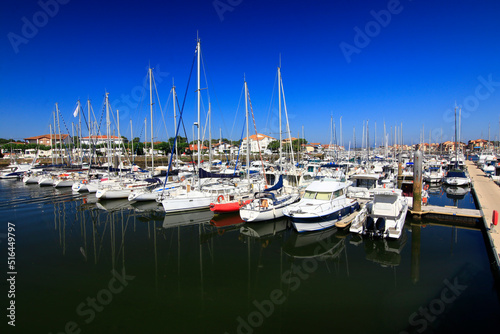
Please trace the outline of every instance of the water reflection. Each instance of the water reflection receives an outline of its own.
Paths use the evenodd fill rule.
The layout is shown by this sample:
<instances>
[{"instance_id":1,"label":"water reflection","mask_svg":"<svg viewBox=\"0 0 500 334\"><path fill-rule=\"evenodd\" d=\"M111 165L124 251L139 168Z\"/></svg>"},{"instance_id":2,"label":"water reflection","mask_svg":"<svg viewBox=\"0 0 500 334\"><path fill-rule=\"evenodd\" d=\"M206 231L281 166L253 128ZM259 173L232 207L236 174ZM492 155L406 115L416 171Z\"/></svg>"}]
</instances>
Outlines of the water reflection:
<instances>
[{"instance_id":1,"label":"water reflection","mask_svg":"<svg viewBox=\"0 0 500 334\"><path fill-rule=\"evenodd\" d=\"M240 229L240 234L246 237L261 239L262 238L273 237L278 235L282 232L291 227L290 221L286 217L281 219L276 219L271 221L263 222L247 223L243 225Z\"/></svg>"},{"instance_id":2,"label":"water reflection","mask_svg":"<svg viewBox=\"0 0 500 334\"><path fill-rule=\"evenodd\" d=\"M293 258L301 259L306 258L315 258L319 260L333 259L339 256L342 251L345 247L345 238L346 234L334 227L323 231L308 233L298 233L293 231L283 247L286 254Z\"/></svg>"},{"instance_id":3,"label":"water reflection","mask_svg":"<svg viewBox=\"0 0 500 334\"><path fill-rule=\"evenodd\" d=\"M169 228L190 225L196 225L206 223L210 221L213 218L214 214L211 210L203 210L201 211L185 212L165 215L163 222L163 228L167 229Z\"/></svg>"},{"instance_id":4,"label":"water reflection","mask_svg":"<svg viewBox=\"0 0 500 334\"><path fill-rule=\"evenodd\" d=\"M124 292L89 326L80 321L85 332L97 333L113 326L132 327L150 332L165 330L180 332L237 332L238 316L245 319L257 309L252 302L268 300L271 292L277 289L283 291L286 301L267 318L257 332L307 332L312 324L297 318L306 303L310 314L320 315L312 318L319 330L325 328L329 313L347 320L337 326L337 331L374 332L388 332L404 328L410 315L429 303L435 291L442 291L444 279L452 280L457 270L466 263L476 263L482 270L445 316L463 320L456 311L466 307L472 318L482 315L482 309L467 307L478 303L497 314L499 309L497 296L491 293L492 278L481 233L477 230L451 228L409 219L401 240L370 240L335 228L310 234L299 234L292 230L287 219L243 225L237 214L215 216L208 210L167 216L154 202L143 205L131 204L126 201L96 201L92 194L74 195L68 192L22 186L25 190L13 188L16 202L9 207L0 205L4 218L27 227L19 230L19 240L39 247L37 254L25 253L19 259L26 271L19 278L20 298L30 299L29 311L42 312L35 325L52 333L75 316L74 308L88 296L94 296L109 283L111 269L136 276ZM446 205L452 200L441 187L431 192L431 198L445 201ZM293 275L296 268L312 270L305 279ZM457 200L459 205L470 206L470 193ZM365 315L366 321L357 322L352 310ZM40 189L36 203L27 199L31 193ZM392 314L391 323L377 321L388 313ZM139 300L147 300L149 307L146 311L140 306ZM301 280L296 292L290 281L297 279ZM139 314L141 321L131 319L132 312ZM0 196L7 198L8 190L2 189ZM366 284L367 276L372 284ZM341 304L330 301L342 300ZM219 316L222 320L213 322Z\"/></svg>"}]
</instances>

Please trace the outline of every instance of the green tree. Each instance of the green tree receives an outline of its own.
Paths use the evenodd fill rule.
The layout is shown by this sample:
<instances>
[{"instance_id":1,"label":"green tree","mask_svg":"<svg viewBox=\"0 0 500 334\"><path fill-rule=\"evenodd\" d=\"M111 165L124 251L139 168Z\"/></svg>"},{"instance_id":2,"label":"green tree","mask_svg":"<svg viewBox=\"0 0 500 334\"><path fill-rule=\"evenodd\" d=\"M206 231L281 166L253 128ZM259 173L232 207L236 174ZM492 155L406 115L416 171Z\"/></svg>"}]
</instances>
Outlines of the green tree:
<instances>
[{"instance_id":1,"label":"green tree","mask_svg":"<svg viewBox=\"0 0 500 334\"><path fill-rule=\"evenodd\" d=\"M278 140L276 140L271 142L267 145L267 149L271 150L274 154L275 153L279 151L280 143Z\"/></svg>"}]
</instances>

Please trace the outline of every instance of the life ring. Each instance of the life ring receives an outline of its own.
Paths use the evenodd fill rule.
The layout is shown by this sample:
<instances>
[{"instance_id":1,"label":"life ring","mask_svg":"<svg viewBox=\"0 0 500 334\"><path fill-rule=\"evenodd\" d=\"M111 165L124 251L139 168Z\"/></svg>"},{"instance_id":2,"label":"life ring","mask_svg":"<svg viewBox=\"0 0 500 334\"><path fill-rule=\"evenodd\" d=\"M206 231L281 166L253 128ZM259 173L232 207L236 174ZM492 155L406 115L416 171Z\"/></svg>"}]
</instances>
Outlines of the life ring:
<instances>
[{"instance_id":1,"label":"life ring","mask_svg":"<svg viewBox=\"0 0 500 334\"><path fill-rule=\"evenodd\" d=\"M428 191L427 190L429 189L429 185L427 183L424 187L424 190Z\"/></svg>"},{"instance_id":2,"label":"life ring","mask_svg":"<svg viewBox=\"0 0 500 334\"><path fill-rule=\"evenodd\" d=\"M180 180L181 182L185 181L185 177L183 175Z\"/></svg>"},{"instance_id":3,"label":"life ring","mask_svg":"<svg viewBox=\"0 0 500 334\"><path fill-rule=\"evenodd\" d=\"M274 170L274 168L272 167L270 167L270 171L273 172Z\"/></svg>"},{"instance_id":4,"label":"life ring","mask_svg":"<svg viewBox=\"0 0 500 334\"><path fill-rule=\"evenodd\" d=\"M262 200L262 202L261 207L266 208L268 207L268 201L269 200L266 199Z\"/></svg>"},{"instance_id":5,"label":"life ring","mask_svg":"<svg viewBox=\"0 0 500 334\"><path fill-rule=\"evenodd\" d=\"M87 184L87 180L82 180L82 184Z\"/></svg>"},{"instance_id":6,"label":"life ring","mask_svg":"<svg viewBox=\"0 0 500 334\"><path fill-rule=\"evenodd\" d=\"M223 201L224 201L224 196L223 195L219 195L217 199L217 202L220 203Z\"/></svg>"}]
</instances>

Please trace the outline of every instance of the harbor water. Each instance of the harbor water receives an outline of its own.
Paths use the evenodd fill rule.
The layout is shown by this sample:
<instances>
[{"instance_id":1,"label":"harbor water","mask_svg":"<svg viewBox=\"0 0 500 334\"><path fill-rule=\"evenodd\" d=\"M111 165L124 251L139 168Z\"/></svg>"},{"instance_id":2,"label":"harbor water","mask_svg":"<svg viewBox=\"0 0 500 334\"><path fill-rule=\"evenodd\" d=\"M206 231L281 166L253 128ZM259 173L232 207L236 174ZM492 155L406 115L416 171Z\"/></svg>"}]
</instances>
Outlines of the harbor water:
<instances>
[{"instance_id":1,"label":"harbor water","mask_svg":"<svg viewBox=\"0 0 500 334\"><path fill-rule=\"evenodd\" d=\"M214 216L209 210L167 216L156 203L132 204L126 200L97 202L93 194L82 194L10 180L0 180L1 250L7 254L7 224L15 225L15 257L16 267L15 296L15 328L8 327L20 333L345 333L462 333L496 331L500 328L499 292L491 268L481 229L457 227L430 220L413 220L408 216L402 237L398 240L369 240L335 228L311 234L297 234L286 219L254 224L243 224L238 215ZM471 193L462 194L439 187L430 190L429 204L476 208ZM3 273L9 272L6 257L2 261ZM4 293L9 285L3 280Z\"/></svg>"}]
</instances>

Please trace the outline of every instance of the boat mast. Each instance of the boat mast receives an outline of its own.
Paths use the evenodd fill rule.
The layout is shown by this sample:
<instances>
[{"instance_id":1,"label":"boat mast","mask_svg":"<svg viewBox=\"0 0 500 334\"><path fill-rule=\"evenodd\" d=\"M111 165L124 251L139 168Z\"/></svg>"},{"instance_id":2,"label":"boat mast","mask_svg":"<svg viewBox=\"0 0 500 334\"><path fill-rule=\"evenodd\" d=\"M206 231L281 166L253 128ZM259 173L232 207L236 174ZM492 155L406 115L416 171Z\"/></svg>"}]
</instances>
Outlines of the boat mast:
<instances>
[{"instance_id":1,"label":"boat mast","mask_svg":"<svg viewBox=\"0 0 500 334\"><path fill-rule=\"evenodd\" d=\"M212 145L211 128L211 102L209 102L209 108L208 112L209 120L209 146L208 144L209 152L209 170L211 170L212 162Z\"/></svg>"},{"instance_id":2,"label":"boat mast","mask_svg":"<svg viewBox=\"0 0 500 334\"><path fill-rule=\"evenodd\" d=\"M56 103L56 105L57 121L59 136L59 154L61 154L61 162L64 163L64 158L62 155L62 137L60 128L59 111L58 107L58 103Z\"/></svg>"},{"instance_id":3,"label":"boat mast","mask_svg":"<svg viewBox=\"0 0 500 334\"><path fill-rule=\"evenodd\" d=\"M455 168L459 167L458 166L458 158L457 141L457 135L458 131L457 126L457 115L456 111L457 107L455 105L455 112L454 110L455 120L455 160L456 158L455 164Z\"/></svg>"},{"instance_id":4,"label":"boat mast","mask_svg":"<svg viewBox=\"0 0 500 334\"><path fill-rule=\"evenodd\" d=\"M247 176L247 180L249 180L249 171L250 151L250 142L249 127L249 123L248 102L248 91L246 79L245 79L244 83L245 93L245 102L246 122L247 142L246 158ZM258 140L258 136L256 134L256 140Z\"/></svg>"},{"instance_id":5,"label":"boat mast","mask_svg":"<svg viewBox=\"0 0 500 334\"><path fill-rule=\"evenodd\" d=\"M81 112L81 107L80 100L78 100L78 114L79 118L78 137L79 137L78 141L78 145L80 153L79 152L80 158L80 165L83 166L83 150L81 142L82 134Z\"/></svg>"},{"instance_id":6,"label":"boat mast","mask_svg":"<svg viewBox=\"0 0 500 334\"><path fill-rule=\"evenodd\" d=\"M201 166L201 145L200 141L201 137L200 128L200 104L201 100L200 79L200 61L201 53L200 44L200 40L198 37L197 42L197 114L198 118L197 125L197 133L198 139L197 137L198 159L198 168L202 167ZM200 184L200 180L199 178L199 182Z\"/></svg>"},{"instance_id":7,"label":"boat mast","mask_svg":"<svg viewBox=\"0 0 500 334\"><path fill-rule=\"evenodd\" d=\"M150 107L151 127L151 175L155 174L154 173L154 152L153 133L153 109L152 90L152 70L150 66L149 70L150 92Z\"/></svg>"},{"instance_id":8,"label":"boat mast","mask_svg":"<svg viewBox=\"0 0 500 334\"><path fill-rule=\"evenodd\" d=\"M52 165L54 165L54 155L52 141L53 143L52 132L52 126L53 125L49 124L50 137L48 138L50 138L50 142L52 159Z\"/></svg>"},{"instance_id":9,"label":"boat mast","mask_svg":"<svg viewBox=\"0 0 500 334\"><path fill-rule=\"evenodd\" d=\"M110 134L110 124L111 126L109 111L109 93L105 93L106 113L106 128L107 148L107 157L108 169L108 173L110 172L111 164L111 157L110 153L111 149Z\"/></svg>"},{"instance_id":10,"label":"boat mast","mask_svg":"<svg viewBox=\"0 0 500 334\"><path fill-rule=\"evenodd\" d=\"M280 170L281 172L282 158L282 123L281 104L281 76L280 65L278 68L278 87L279 107L279 160Z\"/></svg>"},{"instance_id":11,"label":"boat mast","mask_svg":"<svg viewBox=\"0 0 500 334\"><path fill-rule=\"evenodd\" d=\"M144 151L144 157L145 165L145 169L147 169L147 137L147 120L146 116L144 122L145 134Z\"/></svg>"},{"instance_id":12,"label":"boat mast","mask_svg":"<svg viewBox=\"0 0 500 334\"><path fill-rule=\"evenodd\" d=\"M173 102L174 120L174 132L177 127L177 123L176 106L176 95L175 86L173 82L172 92ZM179 144L175 145L175 154L176 154L175 158L175 163L176 169L178 166L178 145ZM177 138L175 138L174 141L177 140Z\"/></svg>"},{"instance_id":13,"label":"boat mast","mask_svg":"<svg viewBox=\"0 0 500 334\"><path fill-rule=\"evenodd\" d=\"M91 151L92 147L91 130L91 123L92 125L91 118L90 99L87 100L88 108L88 131L89 139L88 143L89 151L89 169L92 162L91 158L92 156Z\"/></svg>"},{"instance_id":14,"label":"boat mast","mask_svg":"<svg viewBox=\"0 0 500 334\"><path fill-rule=\"evenodd\" d=\"M132 163L133 165L135 161L134 158L134 153L133 138L134 138L133 135L132 121L130 118L130 122L131 138L131 151L132 159Z\"/></svg>"}]
</instances>

